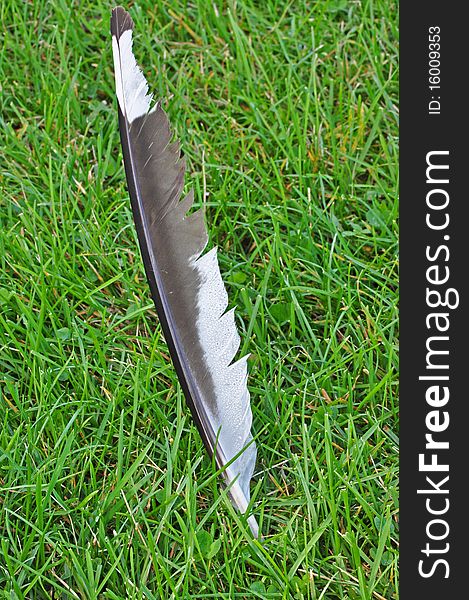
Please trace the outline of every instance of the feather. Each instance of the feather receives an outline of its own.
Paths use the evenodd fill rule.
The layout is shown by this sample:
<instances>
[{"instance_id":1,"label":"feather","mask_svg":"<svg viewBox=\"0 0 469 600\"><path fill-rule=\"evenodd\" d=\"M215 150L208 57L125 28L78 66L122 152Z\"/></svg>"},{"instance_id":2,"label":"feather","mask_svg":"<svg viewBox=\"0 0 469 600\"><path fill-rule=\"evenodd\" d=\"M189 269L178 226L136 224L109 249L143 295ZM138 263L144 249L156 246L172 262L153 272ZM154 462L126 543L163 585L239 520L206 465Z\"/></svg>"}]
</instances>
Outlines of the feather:
<instances>
[{"instance_id":1,"label":"feather","mask_svg":"<svg viewBox=\"0 0 469 600\"><path fill-rule=\"evenodd\" d=\"M226 312L228 300L220 272L215 248L203 254L208 238L203 211L189 212L193 203L192 189L181 201L186 161L180 156L179 142L171 142L172 135L167 117L159 103L153 104L146 80L133 55L132 46L133 20L123 8L119 7L112 11L111 28L120 133L127 181L140 248L151 292L176 371L193 417L208 451L222 471L233 504L242 514L247 511L250 499L250 482L255 465L256 447L250 432L252 419L247 379L247 355L233 363L240 342L235 323L233 310ZM247 519L254 536L258 538L258 526L254 515Z\"/></svg>"}]
</instances>

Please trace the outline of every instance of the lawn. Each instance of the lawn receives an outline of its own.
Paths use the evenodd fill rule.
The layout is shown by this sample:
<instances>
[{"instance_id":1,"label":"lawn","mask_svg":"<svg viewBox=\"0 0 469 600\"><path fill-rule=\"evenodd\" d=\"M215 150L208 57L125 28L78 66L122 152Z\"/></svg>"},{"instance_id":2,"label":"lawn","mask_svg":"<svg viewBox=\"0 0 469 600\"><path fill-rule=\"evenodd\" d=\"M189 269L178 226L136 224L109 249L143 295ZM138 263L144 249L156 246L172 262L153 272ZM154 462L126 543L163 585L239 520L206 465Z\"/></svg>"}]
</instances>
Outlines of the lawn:
<instances>
[{"instance_id":1,"label":"lawn","mask_svg":"<svg viewBox=\"0 0 469 600\"><path fill-rule=\"evenodd\" d=\"M233 510L190 416L158 323L139 253L126 185L119 140L109 24L111 4L101 1L65 2L5 0L0 9L4 37L0 50L1 157L0 194L0 583L4 598L117 599L178 598L393 599L398 597L398 362L397 353L398 39L396 3L383 0L262 1L142 0L127 6L136 24L135 53L153 90L162 98L188 161L186 188L194 187L198 206L206 193L206 214L211 246L218 245L220 266L242 338L241 354L249 353L249 381L258 459L252 486L253 509L264 535L263 543L253 540L244 518Z\"/></svg>"}]
</instances>

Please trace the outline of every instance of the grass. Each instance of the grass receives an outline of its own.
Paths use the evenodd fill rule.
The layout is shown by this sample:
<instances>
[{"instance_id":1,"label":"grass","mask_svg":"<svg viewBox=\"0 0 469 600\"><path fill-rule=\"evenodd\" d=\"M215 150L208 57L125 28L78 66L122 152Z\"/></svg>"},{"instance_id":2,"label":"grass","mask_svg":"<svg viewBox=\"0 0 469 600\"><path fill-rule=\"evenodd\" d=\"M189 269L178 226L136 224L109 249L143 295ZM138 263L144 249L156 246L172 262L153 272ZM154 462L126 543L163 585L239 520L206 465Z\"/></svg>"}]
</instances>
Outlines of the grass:
<instances>
[{"instance_id":1,"label":"grass","mask_svg":"<svg viewBox=\"0 0 469 600\"><path fill-rule=\"evenodd\" d=\"M259 457L252 490L253 506L266 540L253 542L244 519L231 508L188 412L150 298L136 241L120 152L109 29L110 5L101 1L4 1L0 8L5 40L0 49L1 112L0 249L0 586L4 598L130 598L392 599L398 597L397 208L397 6L385 0L298 2L240 0L228 2L142 0L129 7L136 24L136 54L152 87L165 103L188 160L187 187L193 185L199 204L206 189L210 245L218 245L221 268L238 321L244 352L251 352L249 379Z\"/></svg>"}]
</instances>

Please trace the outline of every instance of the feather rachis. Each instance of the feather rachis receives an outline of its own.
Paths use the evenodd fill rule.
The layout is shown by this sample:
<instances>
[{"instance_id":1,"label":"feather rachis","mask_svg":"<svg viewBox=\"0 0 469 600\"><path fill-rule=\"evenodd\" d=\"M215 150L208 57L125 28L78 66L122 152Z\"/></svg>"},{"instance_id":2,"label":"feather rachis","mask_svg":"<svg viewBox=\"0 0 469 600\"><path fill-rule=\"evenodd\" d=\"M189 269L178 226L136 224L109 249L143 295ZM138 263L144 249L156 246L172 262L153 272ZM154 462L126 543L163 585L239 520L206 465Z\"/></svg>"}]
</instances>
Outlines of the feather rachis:
<instances>
[{"instance_id":1,"label":"feather rachis","mask_svg":"<svg viewBox=\"0 0 469 600\"><path fill-rule=\"evenodd\" d=\"M171 129L166 115L158 102L151 108L152 96L148 91L148 84L133 55L132 46L133 21L122 8L114 9L111 24L120 128L126 174L135 222L145 268L159 317L183 390L207 449L214 454L218 467L222 469L234 503L243 514L249 506L249 485L255 464L256 450L250 431L252 418L247 380L247 356L233 363L240 341L236 328L233 310L227 312L228 298L220 273L216 248L203 254L208 238L202 210L190 212L193 202L192 191L181 200L184 183L185 161L180 155L179 142L171 142ZM251 516L247 520L255 536L259 535L255 518Z\"/></svg>"}]
</instances>

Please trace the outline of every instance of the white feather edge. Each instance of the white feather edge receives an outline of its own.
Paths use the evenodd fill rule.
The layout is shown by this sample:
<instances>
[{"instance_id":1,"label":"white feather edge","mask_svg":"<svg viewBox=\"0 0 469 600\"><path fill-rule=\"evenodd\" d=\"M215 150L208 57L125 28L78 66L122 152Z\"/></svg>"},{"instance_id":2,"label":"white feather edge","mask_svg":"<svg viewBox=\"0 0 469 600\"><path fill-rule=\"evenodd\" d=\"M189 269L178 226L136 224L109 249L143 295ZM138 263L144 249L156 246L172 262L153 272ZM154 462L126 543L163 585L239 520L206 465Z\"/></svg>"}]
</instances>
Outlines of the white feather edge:
<instances>
[{"instance_id":1,"label":"white feather edge","mask_svg":"<svg viewBox=\"0 0 469 600\"><path fill-rule=\"evenodd\" d=\"M233 358L239 349L240 339L234 320L234 308L225 313L228 303L228 296L220 273L216 247L200 257L191 261L202 282L198 292L197 300L199 311L197 322L197 329L206 362L209 366L217 400L218 415L211 415L212 421L220 428L218 441L228 460L243 452L226 470L226 478L230 483L239 475L231 490L232 496L236 496L242 512L246 511L250 498L249 483L254 469L256 454L255 444L251 442L250 432L252 420L249 392L247 386L247 355L231 365ZM221 425L229 423L229 429Z\"/></svg>"},{"instance_id":2,"label":"white feather edge","mask_svg":"<svg viewBox=\"0 0 469 600\"><path fill-rule=\"evenodd\" d=\"M252 417L249 392L247 388L247 355L234 363L230 364L239 347L240 340L234 320L234 309L225 313L228 302L228 296L220 273L217 256L217 249L215 247L204 255L191 257L190 262L202 280L197 299L199 313L197 328L201 344L214 384L217 401L218 417L210 415L213 421L221 421L218 442L229 461L242 451L242 454L225 469L224 476L228 483L231 496L242 513L246 512L250 499L249 484L254 468L256 456L256 447L250 435ZM117 98L121 111L129 123L149 112L153 96L148 93L148 84L134 56L132 49L132 30L127 30L120 36L119 41L112 35L112 44ZM254 516L249 516L247 521L255 537L258 537L258 525ZM221 423L230 423L230 431L221 427Z\"/></svg>"},{"instance_id":3,"label":"white feather edge","mask_svg":"<svg viewBox=\"0 0 469 600\"><path fill-rule=\"evenodd\" d=\"M115 78L116 84L116 93L121 111L126 117L130 124L137 118L143 116L149 112L152 99L152 94L148 94L148 84L140 68L137 63L132 50L133 41L132 36L132 30L128 29L120 37L118 42L115 36L112 36L112 42Z\"/></svg>"}]
</instances>

